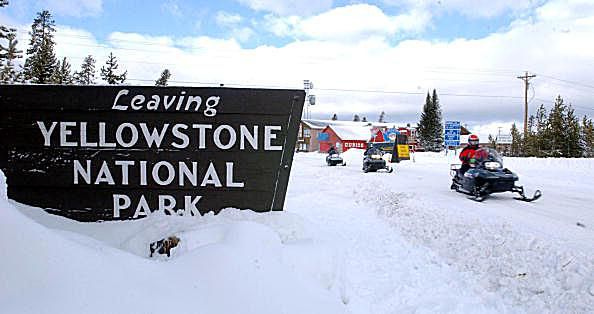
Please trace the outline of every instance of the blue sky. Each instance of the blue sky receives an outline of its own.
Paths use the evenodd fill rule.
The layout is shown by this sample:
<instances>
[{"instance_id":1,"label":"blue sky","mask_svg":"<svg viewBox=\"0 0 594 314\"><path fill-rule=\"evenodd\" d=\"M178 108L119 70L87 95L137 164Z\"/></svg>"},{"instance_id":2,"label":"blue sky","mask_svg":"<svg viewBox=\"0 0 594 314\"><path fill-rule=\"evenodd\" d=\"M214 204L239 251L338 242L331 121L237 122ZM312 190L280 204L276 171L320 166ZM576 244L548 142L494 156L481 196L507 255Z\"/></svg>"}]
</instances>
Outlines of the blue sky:
<instances>
[{"instance_id":1,"label":"blue sky","mask_svg":"<svg viewBox=\"0 0 594 314\"><path fill-rule=\"evenodd\" d=\"M338 112L341 118L351 118L355 113L373 120L384 110L391 121L413 122L417 120L426 92L435 88L440 96L445 119L462 120L484 132L496 132L500 126L507 130L513 122L521 123L523 116L523 83L515 77L527 71L537 74L529 91L531 113L542 103L549 108L558 94L575 107L577 114L594 116L594 81L591 75L594 68L594 0L395 0L359 1L232 0L210 1L173 0L159 1L76 0L12 0L8 7L0 9L0 23L19 28L21 48L26 49L29 27L37 12L45 8L51 11L57 23L56 46L58 57L66 57L76 70L84 57L90 54L97 58L98 69L111 51L127 71L130 84L152 84L165 67L173 73L171 84L198 86L212 85L302 88L303 79L314 81L317 106L310 108L314 117L327 118Z\"/></svg>"},{"instance_id":2,"label":"blue sky","mask_svg":"<svg viewBox=\"0 0 594 314\"><path fill-rule=\"evenodd\" d=\"M49 9L55 17L57 23L89 31L99 39L104 39L112 32L140 33L155 36L172 36L177 37L196 36L227 37L230 29L217 23L217 15L222 12L235 16L240 16L241 20L237 25L250 27L255 34L241 44L245 47L255 47L262 44L280 46L287 44L292 39L270 34L263 26L255 25L272 12L264 10L255 10L238 0L200 1L183 0L155 1L143 1L137 0L129 1L111 0L95 1L101 4L99 10L89 9L78 12L57 6L49 1L27 0L13 1L4 12L18 23L24 24L31 23L36 13L44 9ZM393 43L406 39L416 39L451 40L457 38L475 39L483 37L509 25L517 14L509 8L494 16L487 17L466 15L454 10L440 9L438 5L435 9L435 14L429 27L417 33L393 35L390 39ZM383 1L369 1L368 3L381 8L383 12L389 15L397 15L406 12L410 6L404 4L390 5ZM360 1L333 1L329 9L345 6ZM296 11L286 13L289 15L311 16L316 13ZM64 1L66 6L71 3L75 6L77 1Z\"/></svg>"}]
</instances>

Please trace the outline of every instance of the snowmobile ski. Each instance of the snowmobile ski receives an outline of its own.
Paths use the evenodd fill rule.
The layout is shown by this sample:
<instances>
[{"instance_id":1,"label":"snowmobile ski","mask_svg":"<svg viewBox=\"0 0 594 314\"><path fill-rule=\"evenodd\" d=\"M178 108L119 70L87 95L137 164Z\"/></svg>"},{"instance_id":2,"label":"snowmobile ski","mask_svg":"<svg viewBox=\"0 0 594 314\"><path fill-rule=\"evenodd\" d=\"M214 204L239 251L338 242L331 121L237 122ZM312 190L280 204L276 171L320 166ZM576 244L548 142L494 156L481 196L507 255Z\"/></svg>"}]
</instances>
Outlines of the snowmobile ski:
<instances>
[{"instance_id":1,"label":"snowmobile ski","mask_svg":"<svg viewBox=\"0 0 594 314\"><path fill-rule=\"evenodd\" d=\"M523 187L516 187L515 185L513 192L520 194L520 196L518 197L514 197L514 199L527 202L531 202L536 200L540 198L542 195L541 191L540 190L536 190L533 195L532 197L527 197L525 194Z\"/></svg>"}]
</instances>

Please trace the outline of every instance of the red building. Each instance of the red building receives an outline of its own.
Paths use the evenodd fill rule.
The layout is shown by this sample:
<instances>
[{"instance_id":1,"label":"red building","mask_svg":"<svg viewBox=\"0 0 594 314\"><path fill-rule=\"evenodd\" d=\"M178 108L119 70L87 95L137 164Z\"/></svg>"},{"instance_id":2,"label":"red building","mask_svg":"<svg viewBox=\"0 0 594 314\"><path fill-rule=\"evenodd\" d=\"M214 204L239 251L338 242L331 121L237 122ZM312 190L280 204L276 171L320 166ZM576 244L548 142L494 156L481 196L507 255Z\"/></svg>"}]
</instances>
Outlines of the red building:
<instances>
[{"instance_id":1,"label":"red building","mask_svg":"<svg viewBox=\"0 0 594 314\"><path fill-rule=\"evenodd\" d=\"M372 139L372 131L370 127L364 126L333 125L330 125L323 129L322 133L327 134L327 139L323 140L320 140L320 152L327 152L333 145L338 151L343 152L351 148L365 149L367 147L367 143Z\"/></svg>"}]
</instances>

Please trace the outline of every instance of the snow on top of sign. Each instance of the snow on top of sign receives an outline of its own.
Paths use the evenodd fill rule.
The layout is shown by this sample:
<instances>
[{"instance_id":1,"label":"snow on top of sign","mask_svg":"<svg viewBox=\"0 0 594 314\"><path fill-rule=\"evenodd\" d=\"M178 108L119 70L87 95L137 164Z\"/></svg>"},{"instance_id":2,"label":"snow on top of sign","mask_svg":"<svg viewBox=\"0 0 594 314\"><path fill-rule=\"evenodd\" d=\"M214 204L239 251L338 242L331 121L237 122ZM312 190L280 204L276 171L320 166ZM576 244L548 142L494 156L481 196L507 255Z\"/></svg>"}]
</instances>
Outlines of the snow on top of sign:
<instances>
[{"instance_id":1,"label":"snow on top of sign","mask_svg":"<svg viewBox=\"0 0 594 314\"><path fill-rule=\"evenodd\" d=\"M350 140L369 141L372 137L371 131L371 127L367 126L354 126L340 125L342 126L334 125L328 126L335 132L340 139L345 140Z\"/></svg>"}]
</instances>

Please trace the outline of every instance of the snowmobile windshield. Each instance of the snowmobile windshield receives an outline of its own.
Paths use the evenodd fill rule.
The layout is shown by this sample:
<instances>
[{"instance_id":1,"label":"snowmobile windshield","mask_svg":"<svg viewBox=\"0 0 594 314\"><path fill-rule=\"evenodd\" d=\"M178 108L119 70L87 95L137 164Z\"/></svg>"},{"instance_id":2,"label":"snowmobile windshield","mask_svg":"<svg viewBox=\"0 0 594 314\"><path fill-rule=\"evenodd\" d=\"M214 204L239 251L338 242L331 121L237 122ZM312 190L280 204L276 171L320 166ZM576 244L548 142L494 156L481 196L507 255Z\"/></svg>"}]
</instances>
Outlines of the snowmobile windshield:
<instances>
[{"instance_id":1,"label":"snowmobile windshield","mask_svg":"<svg viewBox=\"0 0 594 314\"><path fill-rule=\"evenodd\" d=\"M378 149L378 148L372 147L374 148L370 148L367 152L367 155L381 155L381 150Z\"/></svg>"},{"instance_id":2,"label":"snowmobile windshield","mask_svg":"<svg viewBox=\"0 0 594 314\"><path fill-rule=\"evenodd\" d=\"M502 158L499 153L495 150L491 148L481 148L476 151L475 150L474 156L473 156L477 164L481 164L485 162L497 162L501 165L503 164L502 159Z\"/></svg>"}]
</instances>

